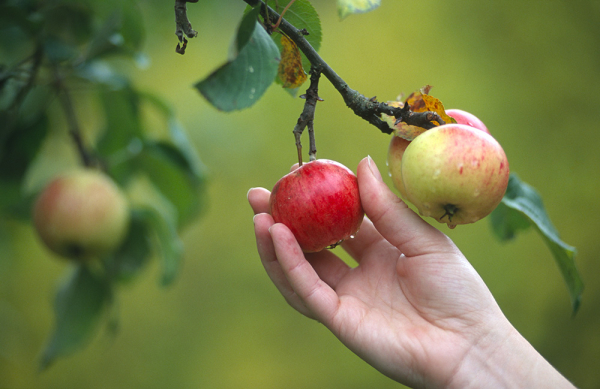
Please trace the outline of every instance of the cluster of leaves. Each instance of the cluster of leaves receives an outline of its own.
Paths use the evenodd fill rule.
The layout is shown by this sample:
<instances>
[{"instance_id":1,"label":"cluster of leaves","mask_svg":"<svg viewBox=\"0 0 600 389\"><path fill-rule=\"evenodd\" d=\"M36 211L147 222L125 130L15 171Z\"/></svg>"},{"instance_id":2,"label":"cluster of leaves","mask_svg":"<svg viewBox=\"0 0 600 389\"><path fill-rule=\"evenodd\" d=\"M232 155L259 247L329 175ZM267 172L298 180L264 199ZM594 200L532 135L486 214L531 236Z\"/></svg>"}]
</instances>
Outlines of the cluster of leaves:
<instances>
[{"instance_id":1,"label":"cluster of leaves","mask_svg":"<svg viewBox=\"0 0 600 389\"><path fill-rule=\"evenodd\" d=\"M81 348L100 327L103 321L115 315L107 315L119 284L130 281L141 272L151 259L158 258L162 264L161 284L168 285L177 277L182 255L182 246L179 236L182 227L200 214L204 184L203 168L184 130L176 119L173 109L158 96L137 89L127 76L116 70L124 63L141 65L146 61L141 49L144 38L144 25L136 2L132 0L83 1L57 0L7 0L0 5L0 178L1 191L0 212L2 218L16 218L28 221L36 190L28 190L26 180L34 166L44 164L42 149L49 139L67 132L72 135L73 147L86 165L104 169L132 199L132 221L128 235L120 249L96 262L72 264L60 286L55 299L56 325L42 356L42 367ZM84 122L72 95L75 90L79 100L93 101L97 113L91 120L104 125L97 133L85 129L93 126L89 119ZM135 197L133 188L145 182L144 196ZM57 111L61 112L63 120L54 120ZM150 114L154 120L151 128L148 118ZM60 154L45 158L60 159ZM156 131L156 123L160 123L161 131Z\"/></svg>"},{"instance_id":2,"label":"cluster of leaves","mask_svg":"<svg viewBox=\"0 0 600 389\"><path fill-rule=\"evenodd\" d=\"M248 6L239 25L228 61L204 79L196 84L196 88L213 106L222 111L230 111L248 108L258 101L273 82L280 84L294 96L306 79L306 70L310 68L310 63L303 53L297 48L295 43L279 30L269 34L258 21L260 6L252 8ZM285 19L297 27L306 29L306 39L315 50L319 49L321 41L321 24L317 12L307 0L297 0L286 10ZM276 0L266 2L277 10Z\"/></svg>"},{"instance_id":3,"label":"cluster of leaves","mask_svg":"<svg viewBox=\"0 0 600 389\"><path fill-rule=\"evenodd\" d=\"M196 88L216 108L223 111L231 111L247 108L255 104L274 81L295 96L299 88L307 79L306 73L312 65L306 56L286 34L278 29L269 34L272 27L270 20L263 20L264 26L257 21L261 6L252 7L248 6L240 23L232 46L229 60L207 77L196 84ZM322 36L320 19L317 12L308 0L292 0L285 8L276 0L267 0L265 4L285 16L285 20L295 27L302 30L306 40L315 51L319 50ZM337 0L338 12L341 20L351 14L368 12L380 6L380 0Z\"/></svg>"}]
</instances>

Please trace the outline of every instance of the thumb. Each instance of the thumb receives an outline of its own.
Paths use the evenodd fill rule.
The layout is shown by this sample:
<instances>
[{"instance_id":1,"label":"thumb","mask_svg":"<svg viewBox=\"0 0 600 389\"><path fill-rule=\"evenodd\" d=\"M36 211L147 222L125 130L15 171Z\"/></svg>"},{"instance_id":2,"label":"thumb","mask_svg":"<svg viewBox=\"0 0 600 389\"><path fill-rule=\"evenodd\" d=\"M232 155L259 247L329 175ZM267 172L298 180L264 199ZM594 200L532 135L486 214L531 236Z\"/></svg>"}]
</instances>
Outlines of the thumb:
<instances>
[{"instance_id":1,"label":"thumb","mask_svg":"<svg viewBox=\"0 0 600 389\"><path fill-rule=\"evenodd\" d=\"M401 251L405 256L409 257L454 250L454 245L447 236L426 222L403 202L397 195L393 193L383 181L377 167L371 157L366 157L358 164L357 175L361 200L364 211L382 236Z\"/></svg>"}]
</instances>

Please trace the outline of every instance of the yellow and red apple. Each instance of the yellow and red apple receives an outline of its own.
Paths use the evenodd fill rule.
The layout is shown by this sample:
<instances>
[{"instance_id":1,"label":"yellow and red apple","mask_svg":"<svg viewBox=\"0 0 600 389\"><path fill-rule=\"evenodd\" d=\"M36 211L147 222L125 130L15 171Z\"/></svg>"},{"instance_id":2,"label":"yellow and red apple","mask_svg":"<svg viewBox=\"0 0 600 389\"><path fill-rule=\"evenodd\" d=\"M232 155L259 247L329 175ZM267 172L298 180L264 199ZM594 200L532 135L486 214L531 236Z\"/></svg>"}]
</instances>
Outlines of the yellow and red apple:
<instances>
[{"instance_id":1,"label":"yellow and red apple","mask_svg":"<svg viewBox=\"0 0 600 389\"><path fill-rule=\"evenodd\" d=\"M64 257L83 260L99 256L111 252L119 247L127 233L130 216L128 201L118 186L106 175L98 171L90 169L77 169L54 179L43 190L34 205L33 212L33 222L36 230L41 239L50 250Z\"/></svg>"}]
</instances>

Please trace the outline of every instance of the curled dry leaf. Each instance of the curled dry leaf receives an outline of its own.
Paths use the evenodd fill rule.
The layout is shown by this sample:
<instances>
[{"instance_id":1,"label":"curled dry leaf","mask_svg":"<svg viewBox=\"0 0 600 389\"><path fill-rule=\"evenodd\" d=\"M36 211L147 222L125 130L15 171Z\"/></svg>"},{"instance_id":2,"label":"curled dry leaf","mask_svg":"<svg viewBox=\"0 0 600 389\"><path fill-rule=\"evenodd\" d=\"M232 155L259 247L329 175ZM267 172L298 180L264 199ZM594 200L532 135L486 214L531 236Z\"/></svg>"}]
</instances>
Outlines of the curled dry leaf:
<instances>
[{"instance_id":1,"label":"curled dry leaf","mask_svg":"<svg viewBox=\"0 0 600 389\"><path fill-rule=\"evenodd\" d=\"M443 104L440 100L428 94L431 88L429 85L418 91L414 92L409 95L405 102L399 101L393 101L387 102L388 105L401 108L407 103L413 112L423 112L430 111L435 112L444 120L446 124L451 123L456 123L455 120L446 114ZM390 127L394 130L395 135L410 141L427 130L422 127L407 124L403 122L396 123L396 118L382 113L382 119L387 122ZM442 124L434 121L438 125Z\"/></svg>"},{"instance_id":2,"label":"curled dry leaf","mask_svg":"<svg viewBox=\"0 0 600 389\"><path fill-rule=\"evenodd\" d=\"M281 35L281 43L282 47L281 58L278 69L278 76L282 82L284 88L294 89L300 86L306 81L307 77L302 65L302 60L300 52L295 43L285 35Z\"/></svg>"}]
</instances>

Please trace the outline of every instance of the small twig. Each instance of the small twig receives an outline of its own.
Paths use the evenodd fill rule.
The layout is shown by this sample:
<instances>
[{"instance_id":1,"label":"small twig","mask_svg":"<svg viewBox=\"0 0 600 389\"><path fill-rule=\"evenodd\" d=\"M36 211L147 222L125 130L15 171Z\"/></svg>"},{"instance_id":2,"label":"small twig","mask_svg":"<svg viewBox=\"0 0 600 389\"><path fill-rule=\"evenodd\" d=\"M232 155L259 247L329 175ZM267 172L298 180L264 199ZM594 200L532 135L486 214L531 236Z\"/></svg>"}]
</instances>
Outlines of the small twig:
<instances>
[{"instance_id":1,"label":"small twig","mask_svg":"<svg viewBox=\"0 0 600 389\"><path fill-rule=\"evenodd\" d=\"M67 121L69 128L69 132L76 146L79 155L84 166L91 167L94 165L94 159L85 147L83 139L70 94L69 90L65 85L57 65L53 65L55 84Z\"/></svg>"},{"instance_id":2,"label":"small twig","mask_svg":"<svg viewBox=\"0 0 600 389\"><path fill-rule=\"evenodd\" d=\"M316 160L316 144L314 136L314 118L317 101L323 101L318 95L318 84L321 73L320 69L311 66L310 75L310 85L305 94L299 97L305 98L306 99L303 110L293 131L296 141L296 145L298 153L299 165L302 166L302 158L300 137L305 128L308 127L310 144L309 149L309 157L310 161Z\"/></svg>"},{"instance_id":3,"label":"small twig","mask_svg":"<svg viewBox=\"0 0 600 389\"><path fill-rule=\"evenodd\" d=\"M176 50L177 53L184 54L187 43L185 39L184 34L188 38L193 38L197 36L198 32L193 29L187 15L187 2L195 3L199 0L175 0L175 5L174 7L175 11L176 31L175 33L178 38L180 43L184 42L183 43L183 48L181 49L178 43Z\"/></svg>"}]
</instances>

